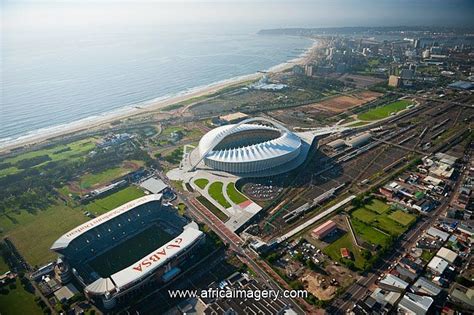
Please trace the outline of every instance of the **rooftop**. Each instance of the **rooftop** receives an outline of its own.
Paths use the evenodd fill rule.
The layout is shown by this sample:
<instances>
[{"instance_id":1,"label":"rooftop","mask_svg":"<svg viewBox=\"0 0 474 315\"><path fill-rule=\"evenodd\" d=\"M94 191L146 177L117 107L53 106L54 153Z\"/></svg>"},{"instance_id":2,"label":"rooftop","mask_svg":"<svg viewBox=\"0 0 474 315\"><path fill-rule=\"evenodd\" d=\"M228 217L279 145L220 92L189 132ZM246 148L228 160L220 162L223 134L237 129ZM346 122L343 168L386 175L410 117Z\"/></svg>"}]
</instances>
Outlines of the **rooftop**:
<instances>
[{"instance_id":1,"label":"rooftop","mask_svg":"<svg viewBox=\"0 0 474 315\"><path fill-rule=\"evenodd\" d=\"M444 247L440 248L436 255L437 256L451 263L453 263L456 259L458 255L458 254L447 248Z\"/></svg>"},{"instance_id":2,"label":"rooftop","mask_svg":"<svg viewBox=\"0 0 474 315\"><path fill-rule=\"evenodd\" d=\"M88 231L93 229L98 226L133 209L137 207L152 201L160 201L162 196L161 194L153 194L146 196L142 197L129 202L106 213L86 222L61 236L60 238L55 241L51 248L53 250L63 249L67 247L70 243L74 239Z\"/></svg>"}]
</instances>

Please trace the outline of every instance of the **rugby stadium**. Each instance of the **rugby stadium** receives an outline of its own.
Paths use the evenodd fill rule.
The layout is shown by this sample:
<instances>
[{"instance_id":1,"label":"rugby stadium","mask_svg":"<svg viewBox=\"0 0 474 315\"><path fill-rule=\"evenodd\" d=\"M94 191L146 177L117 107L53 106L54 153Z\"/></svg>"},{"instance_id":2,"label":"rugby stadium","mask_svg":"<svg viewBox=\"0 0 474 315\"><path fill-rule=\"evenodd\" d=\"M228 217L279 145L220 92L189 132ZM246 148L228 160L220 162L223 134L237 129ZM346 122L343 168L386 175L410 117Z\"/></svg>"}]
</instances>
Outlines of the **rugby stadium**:
<instances>
[{"instance_id":1,"label":"rugby stadium","mask_svg":"<svg viewBox=\"0 0 474 315\"><path fill-rule=\"evenodd\" d=\"M276 121L260 117L245 120L237 124L224 125L216 128L210 131L201 138L198 149L199 156L192 164L196 167L202 160L206 166L213 169L236 174L242 174L255 173L280 168L287 171L294 167L287 167L304 152L307 151L303 149L304 143L300 137ZM265 124L252 124L252 122L260 122Z\"/></svg>"},{"instance_id":2,"label":"rugby stadium","mask_svg":"<svg viewBox=\"0 0 474 315\"><path fill-rule=\"evenodd\" d=\"M89 221L68 232L55 241L51 249L59 254L59 260L62 266L61 271L61 278L67 281L71 278L68 274L72 273L79 283L83 286L85 295L96 303L108 309L112 308L119 302L128 298L129 293L134 292L145 284L154 281L158 283L164 283L172 279L180 273L184 260L204 241L204 235L195 222L188 223L185 218L181 217L172 209L162 204L162 194L152 194L134 200Z\"/></svg>"}]
</instances>

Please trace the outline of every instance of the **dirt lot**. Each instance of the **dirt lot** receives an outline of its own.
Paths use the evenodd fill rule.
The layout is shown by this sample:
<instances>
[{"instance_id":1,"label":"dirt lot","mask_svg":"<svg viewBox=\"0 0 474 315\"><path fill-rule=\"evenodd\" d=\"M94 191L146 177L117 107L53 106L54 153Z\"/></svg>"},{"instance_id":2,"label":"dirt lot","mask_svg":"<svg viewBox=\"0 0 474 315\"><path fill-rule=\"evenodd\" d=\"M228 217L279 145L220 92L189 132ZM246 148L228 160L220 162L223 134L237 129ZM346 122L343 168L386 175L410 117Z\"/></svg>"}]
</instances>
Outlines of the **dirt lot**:
<instances>
[{"instance_id":1,"label":"dirt lot","mask_svg":"<svg viewBox=\"0 0 474 315\"><path fill-rule=\"evenodd\" d=\"M358 75L346 74L339 77L339 80L347 82L348 81L349 81L355 84L356 88L365 88L384 81L384 79L382 79L370 76Z\"/></svg>"},{"instance_id":2,"label":"dirt lot","mask_svg":"<svg viewBox=\"0 0 474 315\"><path fill-rule=\"evenodd\" d=\"M363 91L356 93L352 94L339 96L325 100L321 102L301 107L300 109L303 110L306 108L313 108L325 110L335 113L340 113L345 111L351 108L359 106L371 101L379 97L384 94L370 91Z\"/></svg>"},{"instance_id":3,"label":"dirt lot","mask_svg":"<svg viewBox=\"0 0 474 315\"><path fill-rule=\"evenodd\" d=\"M321 300L329 300L333 298L336 293L337 287L333 285L330 285L328 280L323 276L313 272L310 272L300 279L305 283L305 288L312 294L316 297Z\"/></svg>"},{"instance_id":4,"label":"dirt lot","mask_svg":"<svg viewBox=\"0 0 474 315\"><path fill-rule=\"evenodd\" d=\"M330 263L326 268L327 275L320 274L312 271L307 271L301 279L301 281L305 284L305 288L312 294L321 300L331 300L335 295L338 288L343 288L348 286L358 279L357 273L352 272L346 268L341 266L337 266L332 263Z\"/></svg>"}]
</instances>

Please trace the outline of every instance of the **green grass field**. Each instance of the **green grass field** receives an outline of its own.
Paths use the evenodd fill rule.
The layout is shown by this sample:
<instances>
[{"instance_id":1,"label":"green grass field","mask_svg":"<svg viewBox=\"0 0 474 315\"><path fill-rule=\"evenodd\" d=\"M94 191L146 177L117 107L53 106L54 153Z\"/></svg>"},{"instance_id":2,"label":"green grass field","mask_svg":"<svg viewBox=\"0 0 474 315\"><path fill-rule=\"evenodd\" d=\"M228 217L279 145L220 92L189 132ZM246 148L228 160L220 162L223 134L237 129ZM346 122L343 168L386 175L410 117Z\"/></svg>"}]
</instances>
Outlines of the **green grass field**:
<instances>
[{"instance_id":1,"label":"green grass field","mask_svg":"<svg viewBox=\"0 0 474 315\"><path fill-rule=\"evenodd\" d=\"M420 258L427 263L432 259L435 254L433 251L433 253L428 250L423 250L422 254Z\"/></svg>"},{"instance_id":2,"label":"green grass field","mask_svg":"<svg viewBox=\"0 0 474 315\"><path fill-rule=\"evenodd\" d=\"M121 167L114 168L108 169L100 173L94 174L87 174L81 177L80 186L82 189L86 189L106 184L115 179L128 173L130 171Z\"/></svg>"},{"instance_id":3,"label":"green grass field","mask_svg":"<svg viewBox=\"0 0 474 315\"><path fill-rule=\"evenodd\" d=\"M398 223L398 222L394 221L387 216L379 216L374 222L373 224L382 230L394 236L398 236L403 233L406 229L406 228Z\"/></svg>"},{"instance_id":4,"label":"green grass field","mask_svg":"<svg viewBox=\"0 0 474 315\"><path fill-rule=\"evenodd\" d=\"M228 195L232 202L239 204L248 200L248 199L237 190L234 183L229 183L226 188L226 191Z\"/></svg>"},{"instance_id":5,"label":"green grass field","mask_svg":"<svg viewBox=\"0 0 474 315\"><path fill-rule=\"evenodd\" d=\"M340 249L345 247L350 250L354 258L354 262L355 266L359 269L363 268L366 261L361 255L359 250L353 243L352 238L349 233L342 236L334 242L329 245L323 249L323 252L329 256L335 261L340 261L341 257Z\"/></svg>"},{"instance_id":6,"label":"green grass field","mask_svg":"<svg viewBox=\"0 0 474 315\"><path fill-rule=\"evenodd\" d=\"M195 198L218 218L223 222L225 222L229 220L229 217L203 196L199 196Z\"/></svg>"},{"instance_id":7,"label":"green grass field","mask_svg":"<svg viewBox=\"0 0 474 315\"><path fill-rule=\"evenodd\" d=\"M146 194L141 189L135 186L130 186L125 188L103 198L97 199L91 202L84 206L84 210L86 210L96 215L100 215L113 209L128 202L143 196Z\"/></svg>"},{"instance_id":8,"label":"green grass field","mask_svg":"<svg viewBox=\"0 0 474 315\"><path fill-rule=\"evenodd\" d=\"M405 109L413 103L409 100L400 100L382 106L371 109L366 112L359 114L357 118L364 121L373 121L378 120L389 117L393 112L398 112Z\"/></svg>"},{"instance_id":9,"label":"green grass field","mask_svg":"<svg viewBox=\"0 0 474 315\"><path fill-rule=\"evenodd\" d=\"M358 220L363 222L369 224L375 220L377 216L377 214L364 208L359 208L357 209L351 213L352 217L358 219Z\"/></svg>"},{"instance_id":10,"label":"green grass field","mask_svg":"<svg viewBox=\"0 0 474 315\"><path fill-rule=\"evenodd\" d=\"M83 207L72 208L65 205L61 202L35 214L31 214L25 211L18 213L10 213L0 216L0 227L2 230L0 237L9 237L22 255L32 266L41 265L55 258L57 256L49 249L55 240L64 233L90 219L81 212L86 210L99 215L106 212L131 200L135 199L144 195L143 191L135 187L131 186L117 192L104 198L95 201Z\"/></svg>"},{"instance_id":11,"label":"green grass field","mask_svg":"<svg viewBox=\"0 0 474 315\"><path fill-rule=\"evenodd\" d=\"M384 202L380 200L376 199L372 199L371 202L365 205L365 208L369 210L377 213L380 214L386 213L390 208L391 207Z\"/></svg>"},{"instance_id":12,"label":"green grass field","mask_svg":"<svg viewBox=\"0 0 474 315\"><path fill-rule=\"evenodd\" d=\"M173 236L164 231L159 225L154 225L149 228L129 239L125 241L94 259L89 263L92 268L98 272L101 277L107 277L124 268L129 266L161 246L173 239Z\"/></svg>"},{"instance_id":13,"label":"green grass field","mask_svg":"<svg viewBox=\"0 0 474 315\"><path fill-rule=\"evenodd\" d=\"M208 179L200 178L198 180L197 178L194 182L199 188L204 189L207 185L209 182L209 180Z\"/></svg>"},{"instance_id":14,"label":"green grass field","mask_svg":"<svg viewBox=\"0 0 474 315\"><path fill-rule=\"evenodd\" d=\"M411 214L406 213L400 210L391 210L390 206L378 199L372 199L371 202L351 212L352 221L357 233L365 240L371 243L381 245L388 244L389 240L388 237L379 231L372 228L375 227L393 236L398 236L407 230L408 226L416 219L416 216ZM377 240L378 236L382 239Z\"/></svg>"},{"instance_id":15,"label":"green grass field","mask_svg":"<svg viewBox=\"0 0 474 315\"><path fill-rule=\"evenodd\" d=\"M0 293L0 314L5 315L11 315L26 314L30 315L43 314L43 312L40 307L36 304L35 300L35 295L25 290L21 284L18 278L15 283L16 287L15 289L7 289L10 291L5 295Z\"/></svg>"},{"instance_id":16,"label":"green grass field","mask_svg":"<svg viewBox=\"0 0 474 315\"><path fill-rule=\"evenodd\" d=\"M56 161L68 159L68 161L72 161L83 157L84 154L92 150L95 146L95 138L87 138L82 140L81 140L70 143L66 145L58 145L51 148L43 149L24 153L18 155L14 157L5 159L2 163L9 163L13 166L4 169L0 169L0 177L17 173L21 170L15 165L19 162L33 158L41 156L48 155L51 160L39 164L34 167L43 165L53 161Z\"/></svg>"},{"instance_id":17,"label":"green grass field","mask_svg":"<svg viewBox=\"0 0 474 315\"><path fill-rule=\"evenodd\" d=\"M384 247L390 244L390 237L379 231L375 229L369 225L362 222L356 220L352 220L351 222L355 232L358 237L366 242Z\"/></svg>"},{"instance_id":18,"label":"green grass field","mask_svg":"<svg viewBox=\"0 0 474 315\"><path fill-rule=\"evenodd\" d=\"M230 203L227 200L223 194L223 183L218 181L217 182L213 182L209 187L208 194L222 206L225 208L227 208L231 207Z\"/></svg>"},{"instance_id":19,"label":"green grass field","mask_svg":"<svg viewBox=\"0 0 474 315\"><path fill-rule=\"evenodd\" d=\"M32 214L22 210L19 214L14 213L4 214L0 216L0 227L2 230L0 237L9 237L22 255L33 266L42 265L58 256L49 249L54 241L66 232L90 219L85 216L77 209L73 209L66 206L62 203L58 203L49 207L48 209Z\"/></svg>"},{"instance_id":20,"label":"green grass field","mask_svg":"<svg viewBox=\"0 0 474 315\"><path fill-rule=\"evenodd\" d=\"M412 224L415 220L417 218L413 215L405 212L401 210L397 210L389 215L389 218L399 223L404 226L408 226Z\"/></svg>"}]
</instances>

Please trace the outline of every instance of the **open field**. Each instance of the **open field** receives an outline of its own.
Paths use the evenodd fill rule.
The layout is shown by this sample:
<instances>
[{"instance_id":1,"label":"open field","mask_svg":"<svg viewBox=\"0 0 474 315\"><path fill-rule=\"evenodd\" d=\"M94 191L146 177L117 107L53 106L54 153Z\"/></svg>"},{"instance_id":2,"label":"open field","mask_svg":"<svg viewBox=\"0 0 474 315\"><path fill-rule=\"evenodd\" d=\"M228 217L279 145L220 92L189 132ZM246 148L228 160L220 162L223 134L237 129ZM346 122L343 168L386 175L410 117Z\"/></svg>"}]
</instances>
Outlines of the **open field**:
<instances>
[{"instance_id":1,"label":"open field","mask_svg":"<svg viewBox=\"0 0 474 315\"><path fill-rule=\"evenodd\" d=\"M357 220L352 220L352 225L357 236L359 238L366 242L384 247L390 244L390 237L387 235L375 229L369 225Z\"/></svg>"},{"instance_id":2,"label":"open field","mask_svg":"<svg viewBox=\"0 0 474 315\"><path fill-rule=\"evenodd\" d=\"M399 223L404 226L408 226L409 225L415 221L415 217L412 215L405 212L401 210L397 210L389 215L389 218Z\"/></svg>"},{"instance_id":3,"label":"open field","mask_svg":"<svg viewBox=\"0 0 474 315\"><path fill-rule=\"evenodd\" d=\"M37 166L44 165L50 162L68 159L69 162L83 157L85 153L91 151L95 146L95 138L88 138L63 145L63 144L52 147L24 153L11 158L4 159L0 164L4 165L0 169L0 177L17 173L22 170L22 165L27 164L30 166Z\"/></svg>"},{"instance_id":4,"label":"open field","mask_svg":"<svg viewBox=\"0 0 474 315\"><path fill-rule=\"evenodd\" d=\"M393 113L395 113L405 109L413 103L409 100L400 100L382 106L371 109L358 115L358 119L365 121L373 121L383 119L389 117Z\"/></svg>"},{"instance_id":5,"label":"open field","mask_svg":"<svg viewBox=\"0 0 474 315\"><path fill-rule=\"evenodd\" d=\"M235 188L235 184L233 183L229 183L226 188L226 191L228 195L232 202L239 204L243 202L249 200L244 196Z\"/></svg>"},{"instance_id":6,"label":"open field","mask_svg":"<svg viewBox=\"0 0 474 315\"><path fill-rule=\"evenodd\" d=\"M352 217L362 222L369 224L374 221L377 215L373 212L368 210L364 208L359 208L357 209L351 213Z\"/></svg>"},{"instance_id":7,"label":"open field","mask_svg":"<svg viewBox=\"0 0 474 315\"><path fill-rule=\"evenodd\" d=\"M390 206L388 205L384 202L380 200L376 199L372 199L369 203L365 205L365 208L371 211L375 212L379 214L382 214L386 212L390 209Z\"/></svg>"},{"instance_id":8,"label":"open field","mask_svg":"<svg viewBox=\"0 0 474 315\"><path fill-rule=\"evenodd\" d=\"M393 236L398 236L407 230L408 225L416 219L414 215L406 213L400 210L395 210L397 211L390 210L390 206L380 200L374 199L369 203L351 212L351 217L356 227L358 221L362 224L366 223L368 228L377 228ZM374 244L383 245L384 242L377 242L375 238L365 239ZM365 234L364 230L360 229L361 234ZM377 231L375 231L381 234L384 234Z\"/></svg>"},{"instance_id":9,"label":"open field","mask_svg":"<svg viewBox=\"0 0 474 315\"><path fill-rule=\"evenodd\" d=\"M7 285L8 290L8 294L0 294L0 314L6 315L29 314L27 315L44 314L40 307L36 304L35 300L35 295L25 290L18 278L15 282L15 288L11 289Z\"/></svg>"},{"instance_id":10,"label":"open field","mask_svg":"<svg viewBox=\"0 0 474 315\"><path fill-rule=\"evenodd\" d=\"M340 261L342 257L341 256L340 249L345 247L349 249L352 254L354 258L354 265L359 269L363 269L366 261L362 256L359 250L353 243L352 238L349 233L345 233L345 234L335 241L323 249L324 253L331 257L332 260L336 261Z\"/></svg>"},{"instance_id":11,"label":"open field","mask_svg":"<svg viewBox=\"0 0 474 315\"><path fill-rule=\"evenodd\" d=\"M81 189L87 189L95 186L99 186L108 183L114 179L126 174L129 171L127 171L121 167L114 168L108 169L100 173L94 174L87 174L81 177L80 184Z\"/></svg>"},{"instance_id":12,"label":"open field","mask_svg":"<svg viewBox=\"0 0 474 315\"><path fill-rule=\"evenodd\" d=\"M204 189L207 185L209 182L209 180L204 178L198 178L200 179L196 179L194 182L199 188Z\"/></svg>"},{"instance_id":13,"label":"open field","mask_svg":"<svg viewBox=\"0 0 474 315\"><path fill-rule=\"evenodd\" d=\"M0 227L3 231L0 235L2 237L8 237L14 244L20 253L27 261L31 266L44 264L57 256L49 249L56 239L66 232L90 219L81 212L86 210L97 215L102 214L120 205L144 195L143 191L136 187L132 186L121 190L104 198L99 199L83 207L72 208L65 205L61 202L51 206L47 209L33 214L23 211L19 213L10 213L0 216Z\"/></svg>"},{"instance_id":14,"label":"open field","mask_svg":"<svg viewBox=\"0 0 474 315\"><path fill-rule=\"evenodd\" d=\"M366 103L374 100L383 94L375 92L369 91L361 91L363 92L358 92L348 95L337 96L305 107L313 107L322 109L330 111L336 113L340 113L352 108L362 105Z\"/></svg>"},{"instance_id":15,"label":"open field","mask_svg":"<svg viewBox=\"0 0 474 315\"><path fill-rule=\"evenodd\" d=\"M96 215L100 215L115 208L128 202L143 196L146 194L141 189L135 186L130 186L125 188L107 196L103 198L96 199L84 206L84 210L86 210Z\"/></svg>"},{"instance_id":16,"label":"open field","mask_svg":"<svg viewBox=\"0 0 474 315\"><path fill-rule=\"evenodd\" d=\"M66 232L90 219L85 216L77 209L73 209L66 206L63 203L59 202L46 209L33 214L23 211L19 213L9 213L0 216L0 227L4 230L0 234L1 237L8 237L14 244L20 253L32 266L41 265L57 257L50 249L54 241Z\"/></svg>"},{"instance_id":17,"label":"open field","mask_svg":"<svg viewBox=\"0 0 474 315\"><path fill-rule=\"evenodd\" d=\"M218 181L217 182L213 182L209 187L208 191L210 196L215 200L222 206L225 208L227 208L231 207L230 203L228 202L223 193L223 183Z\"/></svg>"},{"instance_id":18,"label":"open field","mask_svg":"<svg viewBox=\"0 0 474 315\"><path fill-rule=\"evenodd\" d=\"M373 76L363 75L349 74L345 74L339 77L339 79L343 81L348 81L354 84L356 88L366 88L368 87L384 81L384 80Z\"/></svg>"},{"instance_id":19,"label":"open field","mask_svg":"<svg viewBox=\"0 0 474 315\"><path fill-rule=\"evenodd\" d=\"M394 221L387 216L380 216L378 217L377 217L373 224L382 230L394 236L398 236L404 232L406 231L406 227L402 226L398 222Z\"/></svg>"},{"instance_id":20,"label":"open field","mask_svg":"<svg viewBox=\"0 0 474 315\"><path fill-rule=\"evenodd\" d=\"M125 161L120 167L110 168L102 172L91 174L93 173L86 174L82 176L79 182L80 188L84 189L88 189L105 185L118 178L125 175L130 172L136 170L144 164L140 161Z\"/></svg>"}]
</instances>

